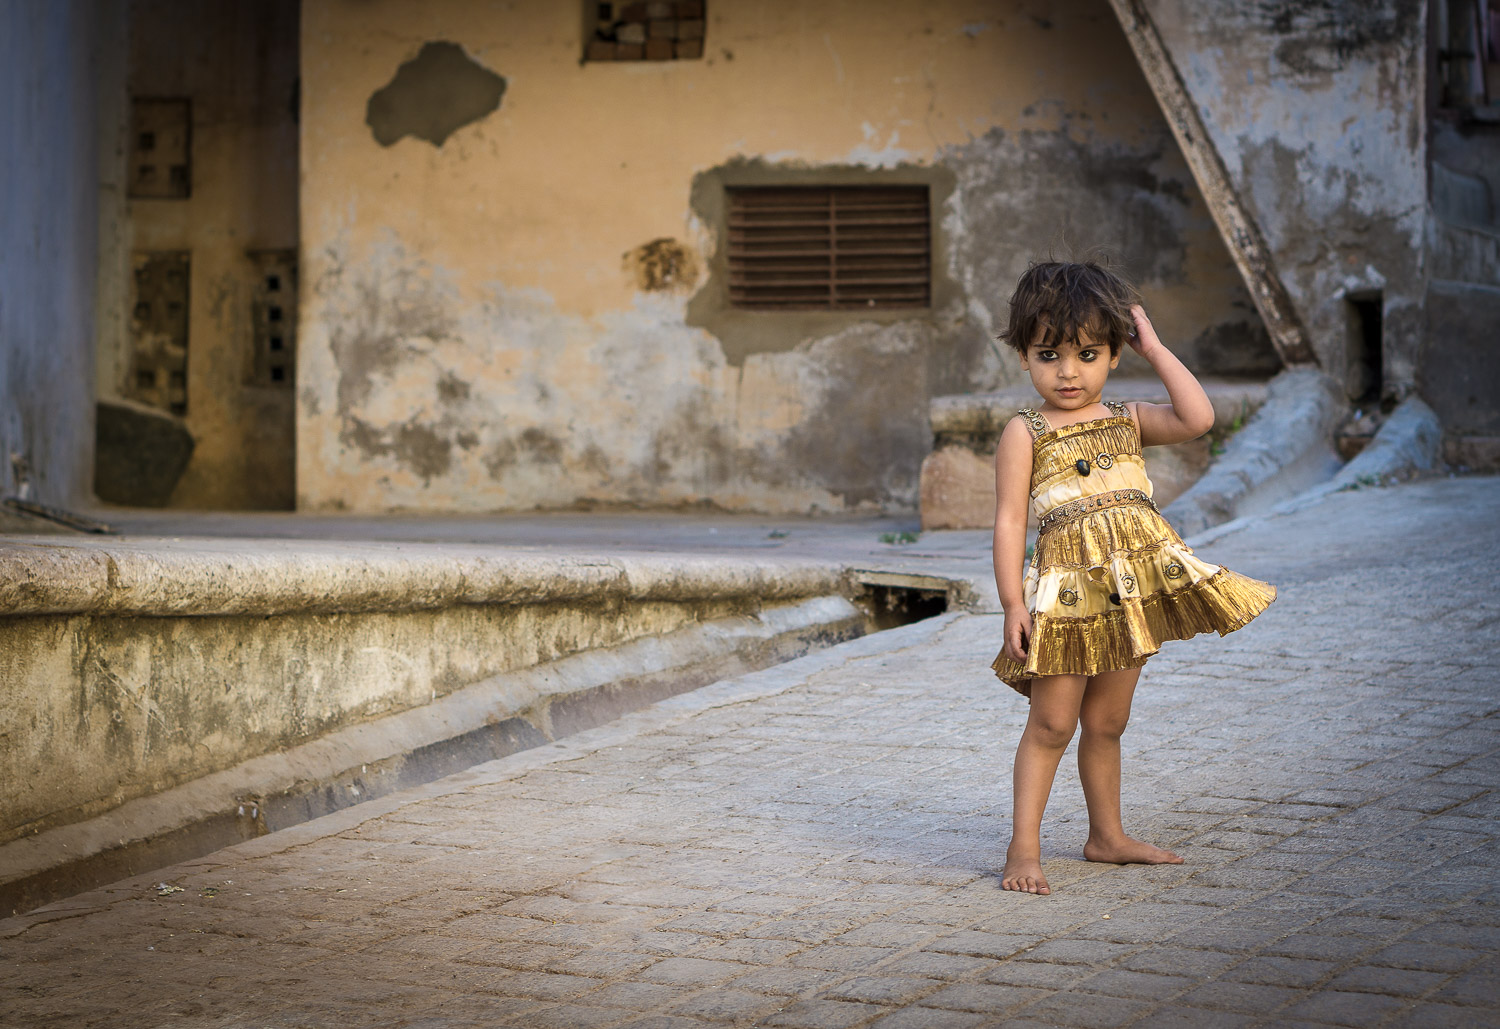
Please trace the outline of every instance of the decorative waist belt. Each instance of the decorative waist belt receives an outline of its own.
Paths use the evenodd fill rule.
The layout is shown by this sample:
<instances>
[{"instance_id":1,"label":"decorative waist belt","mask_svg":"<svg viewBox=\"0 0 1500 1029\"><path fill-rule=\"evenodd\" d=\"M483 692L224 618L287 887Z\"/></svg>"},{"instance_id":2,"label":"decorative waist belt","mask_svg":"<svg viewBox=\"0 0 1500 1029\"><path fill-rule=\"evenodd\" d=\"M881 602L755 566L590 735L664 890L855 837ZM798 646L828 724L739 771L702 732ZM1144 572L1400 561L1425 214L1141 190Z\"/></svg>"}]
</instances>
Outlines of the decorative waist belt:
<instances>
[{"instance_id":1,"label":"decorative waist belt","mask_svg":"<svg viewBox=\"0 0 1500 1029\"><path fill-rule=\"evenodd\" d=\"M1040 536L1064 521L1081 515L1108 508L1132 504L1143 504L1155 510L1156 506L1150 497L1143 491L1135 489L1123 489L1096 494L1063 504L1050 510L1040 518L1038 531Z\"/></svg>"}]
</instances>

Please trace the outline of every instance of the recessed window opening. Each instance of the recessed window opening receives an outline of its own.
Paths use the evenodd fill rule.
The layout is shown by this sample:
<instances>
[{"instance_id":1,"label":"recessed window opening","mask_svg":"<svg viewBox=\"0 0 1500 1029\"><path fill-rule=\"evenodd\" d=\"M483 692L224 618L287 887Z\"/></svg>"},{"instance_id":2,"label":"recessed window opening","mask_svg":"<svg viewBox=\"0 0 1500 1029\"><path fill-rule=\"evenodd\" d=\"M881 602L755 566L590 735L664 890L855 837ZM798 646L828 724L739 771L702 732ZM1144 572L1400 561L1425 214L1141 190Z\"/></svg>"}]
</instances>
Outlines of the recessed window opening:
<instances>
[{"instance_id":1,"label":"recessed window opening","mask_svg":"<svg viewBox=\"0 0 1500 1029\"><path fill-rule=\"evenodd\" d=\"M584 58L586 62L695 60L703 57L706 22L704 0L678 0L674 2L608 2L585 3L585 26L587 33Z\"/></svg>"},{"instance_id":2,"label":"recessed window opening","mask_svg":"<svg viewBox=\"0 0 1500 1029\"><path fill-rule=\"evenodd\" d=\"M1367 291L1348 295L1346 299L1349 317L1349 359L1351 400L1362 406L1379 402L1383 388L1383 291Z\"/></svg>"},{"instance_id":3,"label":"recessed window opening","mask_svg":"<svg viewBox=\"0 0 1500 1029\"><path fill-rule=\"evenodd\" d=\"M931 249L930 202L927 186L874 186L731 187L728 191L727 250L731 307L765 310L874 310L930 307Z\"/></svg>"}]
</instances>

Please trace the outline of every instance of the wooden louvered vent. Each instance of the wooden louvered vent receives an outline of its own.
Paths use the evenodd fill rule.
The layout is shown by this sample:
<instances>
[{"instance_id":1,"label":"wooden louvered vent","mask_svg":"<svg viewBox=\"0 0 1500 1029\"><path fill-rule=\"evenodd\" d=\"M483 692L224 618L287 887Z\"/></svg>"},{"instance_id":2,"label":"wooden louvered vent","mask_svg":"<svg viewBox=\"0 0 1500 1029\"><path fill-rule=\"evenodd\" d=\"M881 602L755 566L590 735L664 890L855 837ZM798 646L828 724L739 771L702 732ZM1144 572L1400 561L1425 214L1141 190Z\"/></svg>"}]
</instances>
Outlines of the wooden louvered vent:
<instances>
[{"instance_id":1,"label":"wooden louvered vent","mask_svg":"<svg viewBox=\"0 0 1500 1029\"><path fill-rule=\"evenodd\" d=\"M927 186L853 187L815 187L729 188L728 254L730 301L733 307L770 310L816 309L855 310L928 307L930 303L930 222Z\"/></svg>"}]
</instances>

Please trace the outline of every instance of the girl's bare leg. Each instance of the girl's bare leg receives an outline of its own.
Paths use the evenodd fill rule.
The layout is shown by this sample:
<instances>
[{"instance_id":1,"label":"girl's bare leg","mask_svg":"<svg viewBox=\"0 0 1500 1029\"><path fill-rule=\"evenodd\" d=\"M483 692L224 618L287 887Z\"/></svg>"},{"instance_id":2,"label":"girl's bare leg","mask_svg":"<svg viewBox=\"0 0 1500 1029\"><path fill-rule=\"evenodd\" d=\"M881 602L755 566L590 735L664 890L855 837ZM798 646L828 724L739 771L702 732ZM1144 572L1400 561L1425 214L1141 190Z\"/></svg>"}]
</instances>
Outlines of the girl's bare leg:
<instances>
[{"instance_id":1,"label":"girl's bare leg","mask_svg":"<svg viewBox=\"0 0 1500 1029\"><path fill-rule=\"evenodd\" d=\"M1076 728L1088 680L1079 674L1042 677L1032 682L1030 712L1015 756L1013 798L1013 834L1002 875L1003 889L1038 894L1050 894L1050 888L1041 870L1040 855L1040 824L1060 760Z\"/></svg>"},{"instance_id":2,"label":"girl's bare leg","mask_svg":"<svg viewBox=\"0 0 1500 1029\"><path fill-rule=\"evenodd\" d=\"M1182 863L1182 858L1171 852L1132 838L1124 832L1121 815L1121 738L1129 719L1131 704L1140 672L1138 668L1104 673L1091 677L1083 693L1080 709L1081 732L1078 749L1078 767L1090 821L1089 837L1083 849L1086 860L1113 863Z\"/></svg>"}]
</instances>

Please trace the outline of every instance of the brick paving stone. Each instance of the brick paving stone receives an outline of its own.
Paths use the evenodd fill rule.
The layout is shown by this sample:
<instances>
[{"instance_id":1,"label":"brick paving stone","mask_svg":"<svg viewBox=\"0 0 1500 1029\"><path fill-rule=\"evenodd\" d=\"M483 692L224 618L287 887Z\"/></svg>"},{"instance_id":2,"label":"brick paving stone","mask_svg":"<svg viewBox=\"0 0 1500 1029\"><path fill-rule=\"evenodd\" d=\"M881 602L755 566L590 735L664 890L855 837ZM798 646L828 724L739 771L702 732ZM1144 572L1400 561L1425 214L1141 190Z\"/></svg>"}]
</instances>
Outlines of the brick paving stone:
<instances>
[{"instance_id":1,"label":"brick paving stone","mask_svg":"<svg viewBox=\"0 0 1500 1029\"><path fill-rule=\"evenodd\" d=\"M1221 979L1233 982L1300 988L1308 988L1316 985L1333 975L1340 966L1337 961L1323 961L1274 956L1258 956L1243 962L1220 974Z\"/></svg>"},{"instance_id":2,"label":"brick paving stone","mask_svg":"<svg viewBox=\"0 0 1500 1029\"><path fill-rule=\"evenodd\" d=\"M1137 946L1084 939L1056 939L1046 941L1016 957L1015 961L1034 962L1045 962L1070 965L1096 965L1105 964L1126 956L1139 949Z\"/></svg>"},{"instance_id":3,"label":"brick paving stone","mask_svg":"<svg viewBox=\"0 0 1500 1029\"><path fill-rule=\"evenodd\" d=\"M786 1004L786 998L725 987L716 987L682 1000L668 1009L670 1013L695 1017L713 1021L733 1021L742 1023L767 1016L782 1009Z\"/></svg>"},{"instance_id":4,"label":"brick paving stone","mask_svg":"<svg viewBox=\"0 0 1500 1029\"><path fill-rule=\"evenodd\" d=\"M1375 953L1367 959L1369 965L1443 972L1461 972L1481 958L1480 953L1470 949L1403 941Z\"/></svg>"},{"instance_id":5,"label":"brick paving stone","mask_svg":"<svg viewBox=\"0 0 1500 1029\"><path fill-rule=\"evenodd\" d=\"M1044 1021L1054 1025L1092 1029L1103 1029L1130 1024L1150 1009L1146 1002L1110 996L1095 996L1070 992L1056 994L1032 1003L1019 1012L1020 1017Z\"/></svg>"},{"instance_id":6,"label":"brick paving stone","mask_svg":"<svg viewBox=\"0 0 1500 1029\"><path fill-rule=\"evenodd\" d=\"M1473 1008L1437 1003L1421 1003L1383 1024L1393 1029L1454 1029L1458 1027L1478 1026L1484 1024L1476 1019L1476 1013Z\"/></svg>"},{"instance_id":7,"label":"brick paving stone","mask_svg":"<svg viewBox=\"0 0 1500 1029\"><path fill-rule=\"evenodd\" d=\"M638 1013L627 1009L598 1007L575 1004L560 1004L541 1007L525 1012L519 1019L520 1024L537 1029L603 1029L634 1017ZM511 1023L517 1024L517 1016L512 1016Z\"/></svg>"},{"instance_id":8,"label":"brick paving stone","mask_svg":"<svg viewBox=\"0 0 1500 1029\"><path fill-rule=\"evenodd\" d=\"M929 1007L992 1014L1003 1014L1046 997L1053 991L1017 986L987 983L968 983L948 986L923 998L922 1004Z\"/></svg>"},{"instance_id":9,"label":"brick paving stone","mask_svg":"<svg viewBox=\"0 0 1500 1029\"><path fill-rule=\"evenodd\" d=\"M789 964L799 967L851 972L862 971L887 960L899 952L893 949L827 944L804 951L789 959Z\"/></svg>"},{"instance_id":10,"label":"brick paving stone","mask_svg":"<svg viewBox=\"0 0 1500 1029\"><path fill-rule=\"evenodd\" d=\"M961 955L930 952L919 952L898 957L882 965L880 970L885 974L923 976L941 980L951 980L972 977L986 969L993 968L996 963L993 959L979 958Z\"/></svg>"},{"instance_id":11,"label":"brick paving stone","mask_svg":"<svg viewBox=\"0 0 1500 1029\"><path fill-rule=\"evenodd\" d=\"M845 1029L858 1025L887 1010L877 1005L817 999L797 1001L763 1020L761 1024L768 1026L788 1027L788 1029Z\"/></svg>"},{"instance_id":12,"label":"brick paving stone","mask_svg":"<svg viewBox=\"0 0 1500 1029\"><path fill-rule=\"evenodd\" d=\"M1301 994L1296 990L1275 986L1249 984L1226 981L1208 983L1198 987L1178 998L1179 1002L1186 1005L1255 1014L1273 1011L1300 998Z\"/></svg>"},{"instance_id":13,"label":"brick paving stone","mask_svg":"<svg viewBox=\"0 0 1500 1029\"><path fill-rule=\"evenodd\" d=\"M1359 967L1343 972L1328 982L1326 986L1329 990L1377 993L1397 997L1419 997L1439 988L1453 978L1449 973L1384 967Z\"/></svg>"},{"instance_id":14,"label":"brick paving stone","mask_svg":"<svg viewBox=\"0 0 1500 1029\"><path fill-rule=\"evenodd\" d=\"M1183 992L1193 986L1196 980L1190 977L1138 972L1121 968L1103 970L1079 980L1070 988L1076 991L1150 1000L1161 1000Z\"/></svg>"},{"instance_id":15,"label":"brick paving stone","mask_svg":"<svg viewBox=\"0 0 1500 1029\"><path fill-rule=\"evenodd\" d=\"M990 1020L984 1014L913 1006L899 1009L872 1022L872 1029L970 1029L988 1024Z\"/></svg>"},{"instance_id":16,"label":"brick paving stone","mask_svg":"<svg viewBox=\"0 0 1500 1029\"><path fill-rule=\"evenodd\" d=\"M820 995L826 999L847 1000L878 1004L901 1004L916 1000L943 985L943 980L937 979L909 977L888 974L889 969L882 969L882 975L858 976L823 991Z\"/></svg>"},{"instance_id":17,"label":"brick paving stone","mask_svg":"<svg viewBox=\"0 0 1500 1029\"><path fill-rule=\"evenodd\" d=\"M624 981L606 985L580 998L580 1003L637 1010L650 1010L665 1006L695 993L694 988L633 981Z\"/></svg>"},{"instance_id":18,"label":"brick paving stone","mask_svg":"<svg viewBox=\"0 0 1500 1029\"><path fill-rule=\"evenodd\" d=\"M1373 1025L1403 1010L1408 1005L1405 1000L1373 994L1324 990L1296 1002L1278 1014L1288 1019L1305 1019L1309 1021L1342 1026L1363 1027Z\"/></svg>"},{"instance_id":19,"label":"brick paving stone","mask_svg":"<svg viewBox=\"0 0 1500 1029\"><path fill-rule=\"evenodd\" d=\"M1262 1020L1255 1016L1176 1005L1167 1005L1153 1009L1141 1023L1153 1029L1242 1029L1263 1024Z\"/></svg>"},{"instance_id":20,"label":"brick paving stone","mask_svg":"<svg viewBox=\"0 0 1500 1029\"><path fill-rule=\"evenodd\" d=\"M1001 959L1013 956L1041 942L1041 938L1035 936L1002 934L971 930L965 930L945 935L934 941L925 945L924 949L932 952Z\"/></svg>"},{"instance_id":21,"label":"brick paving stone","mask_svg":"<svg viewBox=\"0 0 1500 1029\"><path fill-rule=\"evenodd\" d=\"M799 995L849 978L849 973L810 968L769 967L750 972L732 981L733 986L762 993L784 995Z\"/></svg>"}]
</instances>

